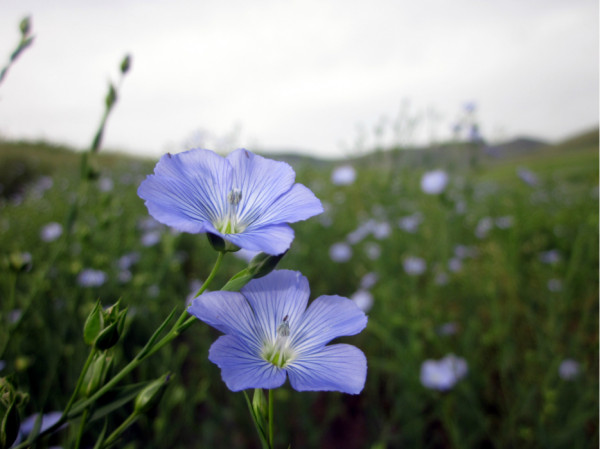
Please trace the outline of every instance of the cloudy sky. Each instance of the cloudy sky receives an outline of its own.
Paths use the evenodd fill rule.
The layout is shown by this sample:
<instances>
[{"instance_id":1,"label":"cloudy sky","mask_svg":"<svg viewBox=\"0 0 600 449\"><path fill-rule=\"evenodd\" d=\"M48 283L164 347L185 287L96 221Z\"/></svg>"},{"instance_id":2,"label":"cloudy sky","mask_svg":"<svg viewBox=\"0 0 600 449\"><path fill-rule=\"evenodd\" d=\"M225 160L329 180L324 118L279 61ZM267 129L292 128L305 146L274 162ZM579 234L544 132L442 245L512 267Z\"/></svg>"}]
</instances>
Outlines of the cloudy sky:
<instances>
[{"instance_id":1,"label":"cloudy sky","mask_svg":"<svg viewBox=\"0 0 600 449\"><path fill-rule=\"evenodd\" d=\"M225 151L241 145L254 150L296 150L327 157L344 156L379 141L423 142L448 138L466 103L476 104L475 117L485 138L498 141L523 134L555 141L598 124L598 2L594 0L389 0L211 1L105 0L101 2L76 0L2 0L0 8L0 61L6 61L19 40L19 19L31 14L35 41L10 70L0 89L0 136L7 138L41 138L78 147L88 146L100 119L108 81L118 81L118 64L127 52L133 56L132 70L123 81L120 98L106 130L105 147L152 156L198 144Z\"/></svg>"}]
</instances>

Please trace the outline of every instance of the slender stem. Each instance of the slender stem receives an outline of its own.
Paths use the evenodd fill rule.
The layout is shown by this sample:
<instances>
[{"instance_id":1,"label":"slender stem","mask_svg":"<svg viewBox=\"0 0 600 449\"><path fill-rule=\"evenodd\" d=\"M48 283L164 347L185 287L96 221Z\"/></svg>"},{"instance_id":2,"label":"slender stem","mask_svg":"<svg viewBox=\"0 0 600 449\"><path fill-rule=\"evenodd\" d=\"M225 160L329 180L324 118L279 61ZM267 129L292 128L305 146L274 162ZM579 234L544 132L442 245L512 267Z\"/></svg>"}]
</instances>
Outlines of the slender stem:
<instances>
[{"instance_id":1,"label":"slender stem","mask_svg":"<svg viewBox=\"0 0 600 449\"><path fill-rule=\"evenodd\" d=\"M223 252L218 252L218 256L214 266L210 274L197 293L196 292L195 298L202 294L208 287L210 283L211 283L217 272L220 266L223 259L225 253Z\"/></svg>"},{"instance_id":2,"label":"slender stem","mask_svg":"<svg viewBox=\"0 0 600 449\"><path fill-rule=\"evenodd\" d=\"M80 446L83 433L87 420L89 413L89 408L86 408L81 419L81 421L77 437L75 444L74 449L79 449Z\"/></svg>"},{"instance_id":3,"label":"slender stem","mask_svg":"<svg viewBox=\"0 0 600 449\"><path fill-rule=\"evenodd\" d=\"M269 444L270 448L273 448L273 419L273 389L269 389L268 392L268 432Z\"/></svg>"},{"instance_id":4,"label":"slender stem","mask_svg":"<svg viewBox=\"0 0 600 449\"><path fill-rule=\"evenodd\" d=\"M92 347L82 370L80 374L76 385L71 397L64 410L62 416L66 417L72 406L81 387L83 380L96 352L95 348Z\"/></svg>"},{"instance_id":5,"label":"slender stem","mask_svg":"<svg viewBox=\"0 0 600 449\"><path fill-rule=\"evenodd\" d=\"M87 412L90 405L110 390L129 373L138 366L141 362L178 336L183 331L187 329L197 318L191 317L186 320L188 313L185 309L169 332L160 340L149 348L150 340L130 362L101 388L89 398L78 404L70 414L68 413L73 406L73 400L80 386L85 369L80 376L80 379L66 410L58 421L53 425L37 435L32 441L27 441L16 446L14 449L21 449L32 443L41 437L54 431L67 421L83 411ZM216 262L211 272L199 291L196 296L200 295L208 288L220 266L224 253L219 252ZM84 368L87 369L91 360L91 353ZM169 319L163 324L166 325Z\"/></svg>"},{"instance_id":6,"label":"slender stem","mask_svg":"<svg viewBox=\"0 0 600 449\"><path fill-rule=\"evenodd\" d=\"M139 415L134 412L114 430L111 434L106 440L103 445L103 447L107 447L114 443L114 441L118 438L120 434L136 421Z\"/></svg>"}]
</instances>

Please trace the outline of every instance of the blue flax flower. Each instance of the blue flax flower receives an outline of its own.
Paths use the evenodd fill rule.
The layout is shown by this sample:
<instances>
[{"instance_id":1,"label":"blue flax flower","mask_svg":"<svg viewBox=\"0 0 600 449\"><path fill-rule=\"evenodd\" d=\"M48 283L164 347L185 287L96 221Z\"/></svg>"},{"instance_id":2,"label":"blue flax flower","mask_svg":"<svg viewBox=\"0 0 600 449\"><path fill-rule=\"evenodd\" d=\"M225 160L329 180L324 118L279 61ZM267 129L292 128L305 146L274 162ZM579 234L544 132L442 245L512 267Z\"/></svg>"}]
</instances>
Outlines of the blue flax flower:
<instances>
[{"instance_id":1,"label":"blue flax flower","mask_svg":"<svg viewBox=\"0 0 600 449\"><path fill-rule=\"evenodd\" d=\"M262 278L253 280L238 292L220 291L205 293L194 300L188 310L193 315L226 334L218 338L209 349L209 360L221 368L222 378L230 390L237 391L252 388L276 388L282 385L288 375L292 387L299 391L339 391L352 394L359 394L364 386L367 368L366 359L362 351L352 345L340 344L326 345L334 338L358 334L366 325L368 317L349 299L337 296L322 296L313 301L308 308L309 288L307 279L298 272L286 270L277 270Z\"/></svg>"},{"instance_id":2,"label":"blue flax flower","mask_svg":"<svg viewBox=\"0 0 600 449\"><path fill-rule=\"evenodd\" d=\"M158 221L184 232L213 234L241 248L276 255L284 252L290 247L294 234L288 223L304 220L323 211L321 203L309 189L295 182L295 173L288 164L263 158L244 149L238 149L224 158L209 150L196 149L173 155L169 154L163 156L156 165L154 175L150 175L139 185L138 194L144 200L150 214Z\"/></svg>"}]
</instances>

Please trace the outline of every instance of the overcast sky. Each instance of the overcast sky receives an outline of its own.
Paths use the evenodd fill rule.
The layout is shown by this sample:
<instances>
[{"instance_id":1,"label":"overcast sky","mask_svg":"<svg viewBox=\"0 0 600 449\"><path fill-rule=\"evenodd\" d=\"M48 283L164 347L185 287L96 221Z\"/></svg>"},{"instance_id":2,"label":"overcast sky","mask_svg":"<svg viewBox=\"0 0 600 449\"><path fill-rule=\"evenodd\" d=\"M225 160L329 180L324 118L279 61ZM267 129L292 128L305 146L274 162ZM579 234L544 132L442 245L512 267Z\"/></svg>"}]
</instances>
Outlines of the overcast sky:
<instances>
[{"instance_id":1,"label":"overcast sky","mask_svg":"<svg viewBox=\"0 0 600 449\"><path fill-rule=\"evenodd\" d=\"M118 81L118 63L127 52L132 55L132 69L121 86L120 97L105 133L105 147L153 156L199 144L225 151L241 146L254 150L297 150L328 157L343 156L375 142L375 127L382 128L381 140L422 142L447 138L466 103L473 102L483 137L496 140L525 135L556 141L598 124L598 0L368 0L235 1L81 0L1 0L0 5L0 61L6 61L19 40L18 24L22 17L31 15L35 42L12 67L0 88L0 136L7 138L42 138L79 147L88 146L100 119L108 80ZM407 118L416 120L413 135L403 128L394 136L394 123Z\"/></svg>"}]
</instances>

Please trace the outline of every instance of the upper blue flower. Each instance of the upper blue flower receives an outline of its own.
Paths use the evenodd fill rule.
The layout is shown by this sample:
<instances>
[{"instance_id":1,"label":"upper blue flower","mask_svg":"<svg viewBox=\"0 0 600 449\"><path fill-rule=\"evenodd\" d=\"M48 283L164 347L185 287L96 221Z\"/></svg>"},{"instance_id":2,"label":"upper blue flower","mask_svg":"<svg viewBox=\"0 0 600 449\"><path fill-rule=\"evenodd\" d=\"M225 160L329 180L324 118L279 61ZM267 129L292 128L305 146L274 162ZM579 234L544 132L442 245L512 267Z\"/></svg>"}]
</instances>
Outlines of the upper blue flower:
<instances>
[{"instance_id":1,"label":"upper blue flower","mask_svg":"<svg viewBox=\"0 0 600 449\"><path fill-rule=\"evenodd\" d=\"M194 300L188 310L191 314L226 334L218 338L209 349L209 360L221 367L223 380L233 392L251 388L277 388L285 382L287 373L293 388L299 391L339 391L356 395L364 388L367 368L365 355L356 347L346 344L326 345L334 338L358 334L367 325L367 316L349 299L337 296L322 296L313 301L308 308L309 288L307 279L298 272L286 270L277 270L262 278L253 280L238 292L220 291L205 293Z\"/></svg>"},{"instance_id":2,"label":"upper blue flower","mask_svg":"<svg viewBox=\"0 0 600 449\"><path fill-rule=\"evenodd\" d=\"M185 232L214 234L242 248L263 252L274 255L283 253L290 247L294 234L288 223L304 220L323 211L321 203L309 189L300 184L295 184L295 173L288 164L263 158L244 149L238 149L224 158L209 150L196 149L173 155L169 154L163 156L156 165L154 175L150 175L139 185L138 194L144 200L150 214L158 221Z\"/></svg>"}]
</instances>

